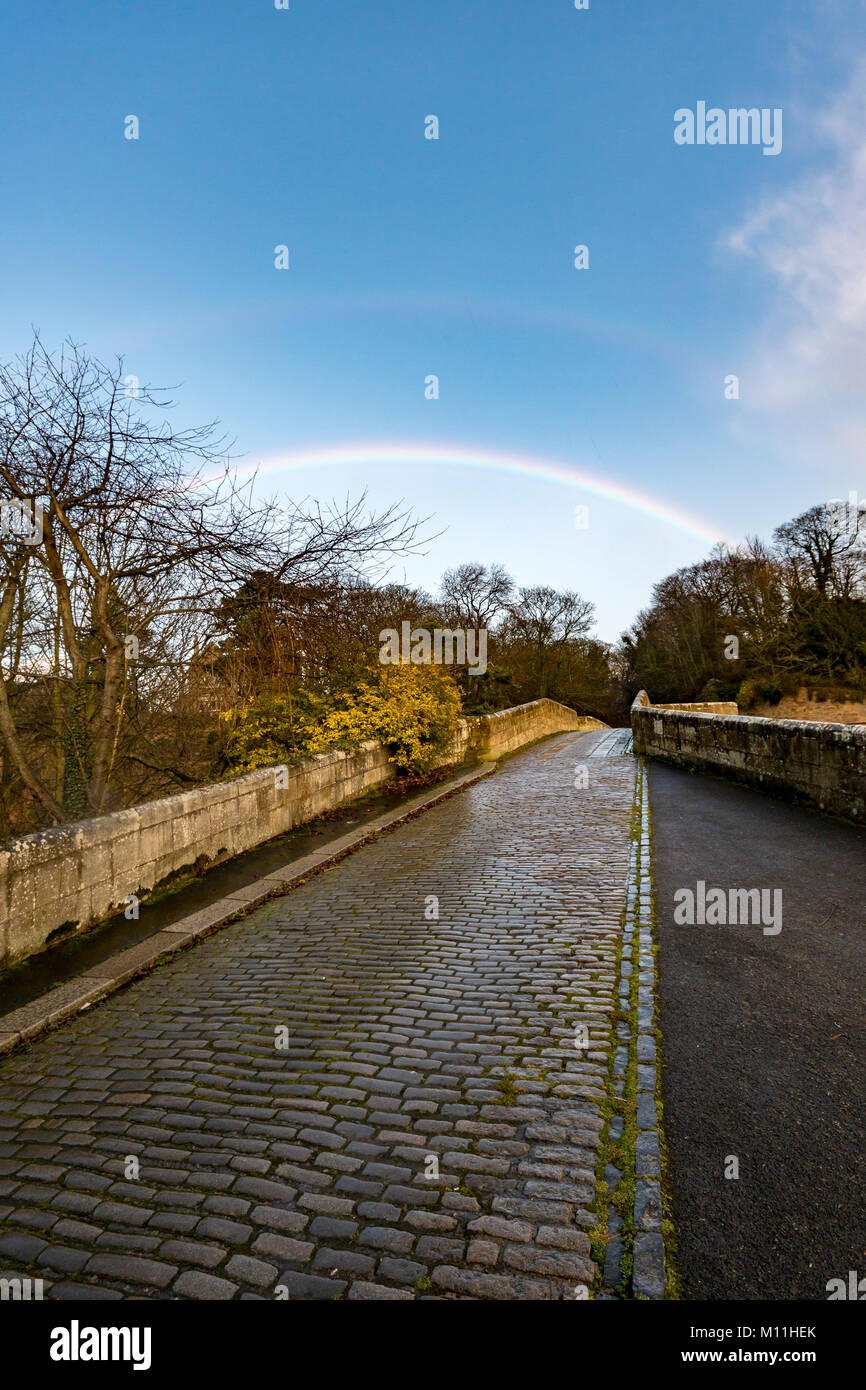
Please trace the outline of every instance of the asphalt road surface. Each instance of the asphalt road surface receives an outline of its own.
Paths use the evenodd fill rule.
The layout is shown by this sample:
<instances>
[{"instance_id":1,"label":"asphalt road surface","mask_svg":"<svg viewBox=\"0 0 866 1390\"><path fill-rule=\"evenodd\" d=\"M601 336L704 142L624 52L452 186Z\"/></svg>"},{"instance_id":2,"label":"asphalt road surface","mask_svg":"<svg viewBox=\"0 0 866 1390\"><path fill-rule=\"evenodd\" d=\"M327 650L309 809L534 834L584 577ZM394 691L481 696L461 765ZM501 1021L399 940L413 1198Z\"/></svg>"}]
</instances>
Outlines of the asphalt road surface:
<instances>
[{"instance_id":1,"label":"asphalt road surface","mask_svg":"<svg viewBox=\"0 0 866 1390\"><path fill-rule=\"evenodd\" d=\"M650 774L654 884L658 929L664 1100L675 1218L685 1298L827 1300L827 1281L866 1271L863 1171L866 1064L863 1017L866 976L866 831L770 798L750 789L653 763ZM782 931L765 935L761 925L675 925L673 893L700 880L710 886L782 889ZM738 1160L739 1178L724 1176L733 1158Z\"/></svg>"}]
</instances>

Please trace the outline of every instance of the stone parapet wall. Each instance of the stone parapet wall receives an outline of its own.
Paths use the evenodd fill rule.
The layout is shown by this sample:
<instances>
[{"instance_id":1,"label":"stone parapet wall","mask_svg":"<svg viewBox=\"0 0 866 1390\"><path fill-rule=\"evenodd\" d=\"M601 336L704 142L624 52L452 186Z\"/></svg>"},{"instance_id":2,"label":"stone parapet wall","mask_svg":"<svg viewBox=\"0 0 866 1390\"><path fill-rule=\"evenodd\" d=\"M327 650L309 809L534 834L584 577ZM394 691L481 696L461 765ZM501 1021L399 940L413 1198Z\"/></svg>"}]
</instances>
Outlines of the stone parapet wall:
<instances>
[{"instance_id":1,"label":"stone parapet wall","mask_svg":"<svg viewBox=\"0 0 866 1390\"><path fill-rule=\"evenodd\" d=\"M595 718L579 715L574 711L552 700L543 699L527 704L480 717L476 720L475 745L476 755L482 760L494 760L549 734L567 731L589 731L609 727Z\"/></svg>"},{"instance_id":2,"label":"stone parapet wall","mask_svg":"<svg viewBox=\"0 0 866 1390\"><path fill-rule=\"evenodd\" d=\"M830 813L866 824L866 726L726 715L653 706L643 690L635 699L631 713L635 752L703 771L719 774L811 805Z\"/></svg>"}]
</instances>

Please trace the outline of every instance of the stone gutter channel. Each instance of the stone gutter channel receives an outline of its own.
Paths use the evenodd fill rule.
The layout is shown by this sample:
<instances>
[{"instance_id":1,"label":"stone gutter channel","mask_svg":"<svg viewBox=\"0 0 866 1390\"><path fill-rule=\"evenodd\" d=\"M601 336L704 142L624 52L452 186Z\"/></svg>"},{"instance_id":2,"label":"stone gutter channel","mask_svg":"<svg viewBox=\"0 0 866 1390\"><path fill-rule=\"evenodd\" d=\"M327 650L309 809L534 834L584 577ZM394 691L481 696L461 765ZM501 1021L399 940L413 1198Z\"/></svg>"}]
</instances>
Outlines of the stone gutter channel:
<instances>
[{"instance_id":1,"label":"stone gutter channel","mask_svg":"<svg viewBox=\"0 0 866 1390\"><path fill-rule=\"evenodd\" d=\"M637 760L629 873L618 986L617 1042L611 1077L613 1114L608 1128L607 1151L618 1162L608 1161L603 1171L608 1196L606 1241L600 1299L629 1298L659 1300L665 1297L667 1263L663 1230L662 1163L663 1141L660 1118L660 1092L657 1050L657 1014L648 776L645 758Z\"/></svg>"},{"instance_id":2,"label":"stone gutter channel","mask_svg":"<svg viewBox=\"0 0 866 1390\"><path fill-rule=\"evenodd\" d=\"M497 763L490 762L426 790L337 839L333 839L302 858L297 857L252 882L156 931L145 939L51 989L21 1007L0 1016L0 1055L7 1053L117 991L126 984L223 927L237 921L268 899L283 895L310 876L332 866L368 842L373 836L387 831L473 785L496 769Z\"/></svg>"}]
</instances>

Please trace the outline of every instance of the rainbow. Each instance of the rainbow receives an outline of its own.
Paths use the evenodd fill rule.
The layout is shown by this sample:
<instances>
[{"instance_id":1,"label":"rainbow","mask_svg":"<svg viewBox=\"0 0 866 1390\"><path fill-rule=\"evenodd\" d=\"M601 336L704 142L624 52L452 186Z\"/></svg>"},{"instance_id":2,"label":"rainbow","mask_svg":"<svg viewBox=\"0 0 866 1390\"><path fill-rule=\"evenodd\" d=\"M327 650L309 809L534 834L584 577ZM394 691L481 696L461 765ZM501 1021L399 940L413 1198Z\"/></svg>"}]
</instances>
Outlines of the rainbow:
<instances>
[{"instance_id":1,"label":"rainbow","mask_svg":"<svg viewBox=\"0 0 866 1390\"><path fill-rule=\"evenodd\" d=\"M414 323L420 317L457 319L470 328L485 324L506 325L589 337L623 346L631 350L671 361L681 373L686 346L669 333L590 314L577 304L567 305L479 295L468 296L443 292L429 293L374 292L321 295L295 294L287 300L259 299L201 314L194 321L188 316L161 323L161 331L188 329L194 322L201 328L225 331L278 321L292 326L307 319L326 320L330 318L384 316L410 318Z\"/></svg>"},{"instance_id":2,"label":"rainbow","mask_svg":"<svg viewBox=\"0 0 866 1390\"><path fill-rule=\"evenodd\" d=\"M627 507L655 520L698 538L711 546L717 543L733 548L738 542L722 534L721 529L663 499L573 464L529 455L454 444L438 444L407 441L365 441L310 448L266 456L257 463L233 465L231 472L237 477L263 477L309 469L344 467L417 464L438 467L470 468L502 474L530 478L567 486Z\"/></svg>"}]
</instances>

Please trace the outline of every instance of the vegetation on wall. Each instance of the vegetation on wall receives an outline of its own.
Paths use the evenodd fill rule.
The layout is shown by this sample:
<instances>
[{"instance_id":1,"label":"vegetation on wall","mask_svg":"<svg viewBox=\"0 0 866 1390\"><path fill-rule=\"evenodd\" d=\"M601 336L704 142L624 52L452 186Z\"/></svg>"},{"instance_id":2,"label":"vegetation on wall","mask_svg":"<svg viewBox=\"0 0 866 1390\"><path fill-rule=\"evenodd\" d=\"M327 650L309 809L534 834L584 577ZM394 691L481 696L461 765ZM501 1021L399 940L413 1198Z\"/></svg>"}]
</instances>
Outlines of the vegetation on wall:
<instances>
[{"instance_id":1,"label":"vegetation on wall","mask_svg":"<svg viewBox=\"0 0 866 1390\"><path fill-rule=\"evenodd\" d=\"M439 763L456 733L461 710L461 696L455 681L448 671L438 666L396 665L373 669L351 688L329 696L319 695L302 687L293 695L268 693L251 699L242 707L226 711L222 716L229 729L225 755L234 771L249 771L259 767L283 763L333 748L350 748L372 738L381 741L398 773L425 774Z\"/></svg>"}]
</instances>

